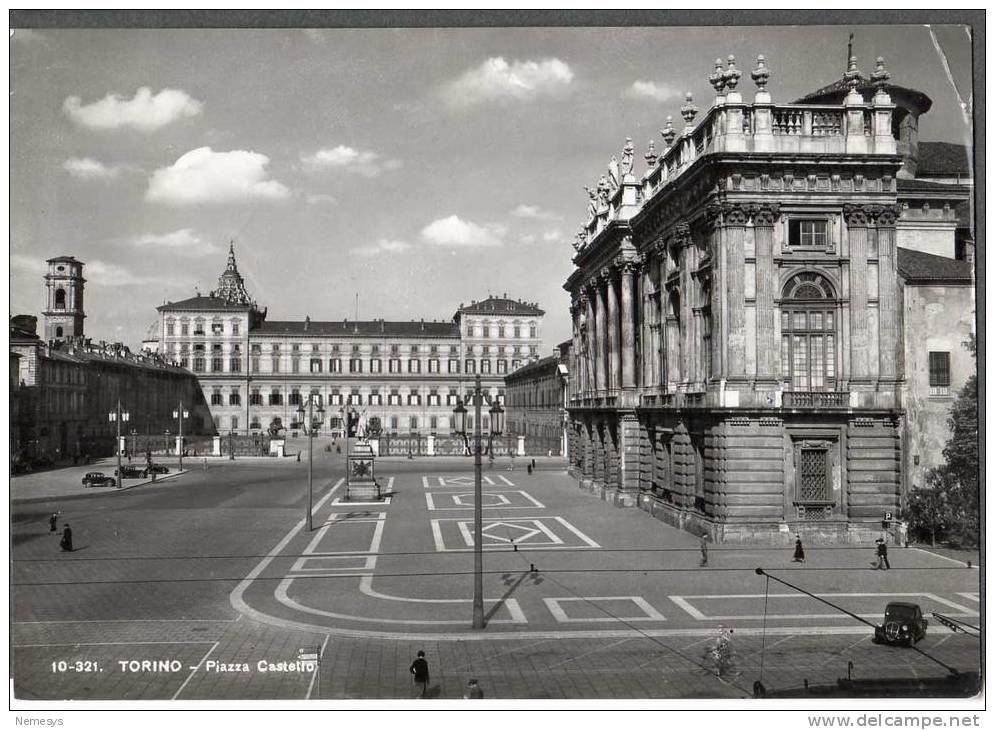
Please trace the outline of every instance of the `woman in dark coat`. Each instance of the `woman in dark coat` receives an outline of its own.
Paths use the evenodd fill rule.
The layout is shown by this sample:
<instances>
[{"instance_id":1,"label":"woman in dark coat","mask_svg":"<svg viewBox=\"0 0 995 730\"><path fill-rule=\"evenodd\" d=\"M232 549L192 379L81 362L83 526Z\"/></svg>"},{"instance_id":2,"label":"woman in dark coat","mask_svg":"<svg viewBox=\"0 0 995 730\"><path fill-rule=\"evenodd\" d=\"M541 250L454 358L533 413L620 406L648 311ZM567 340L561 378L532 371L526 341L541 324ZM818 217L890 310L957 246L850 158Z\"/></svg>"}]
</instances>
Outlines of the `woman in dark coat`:
<instances>
[{"instance_id":1,"label":"woman in dark coat","mask_svg":"<svg viewBox=\"0 0 995 730\"><path fill-rule=\"evenodd\" d=\"M63 551L73 551L72 536L72 532L68 523L65 523L60 545Z\"/></svg>"},{"instance_id":2,"label":"woman in dark coat","mask_svg":"<svg viewBox=\"0 0 995 730\"><path fill-rule=\"evenodd\" d=\"M805 554L802 542L800 538L800 535L796 535L796 539L793 558L794 562L805 562Z\"/></svg>"}]
</instances>

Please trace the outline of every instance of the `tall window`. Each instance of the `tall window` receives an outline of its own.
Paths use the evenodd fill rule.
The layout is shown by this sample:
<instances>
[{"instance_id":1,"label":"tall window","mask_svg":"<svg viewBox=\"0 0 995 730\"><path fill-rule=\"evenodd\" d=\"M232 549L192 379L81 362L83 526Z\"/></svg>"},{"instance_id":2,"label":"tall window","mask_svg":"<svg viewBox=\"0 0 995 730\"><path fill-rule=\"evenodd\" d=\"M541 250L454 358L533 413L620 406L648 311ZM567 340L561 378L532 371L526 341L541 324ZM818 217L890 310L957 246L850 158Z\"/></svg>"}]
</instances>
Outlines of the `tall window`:
<instances>
[{"instance_id":1,"label":"tall window","mask_svg":"<svg viewBox=\"0 0 995 730\"><path fill-rule=\"evenodd\" d=\"M950 369L950 352L928 352L929 366L929 383L930 389L929 394L933 396L949 395L951 382Z\"/></svg>"},{"instance_id":2,"label":"tall window","mask_svg":"<svg viewBox=\"0 0 995 730\"><path fill-rule=\"evenodd\" d=\"M789 223L789 246L795 246L817 248L825 248L828 241L828 222L824 219L791 219Z\"/></svg>"},{"instance_id":3,"label":"tall window","mask_svg":"<svg viewBox=\"0 0 995 730\"><path fill-rule=\"evenodd\" d=\"M401 373L401 364L400 359L394 358L389 360L389 373Z\"/></svg>"},{"instance_id":4,"label":"tall window","mask_svg":"<svg viewBox=\"0 0 995 730\"><path fill-rule=\"evenodd\" d=\"M465 372L469 374L475 374L475 361L471 359L466 359L465 364Z\"/></svg>"},{"instance_id":5,"label":"tall window","mask_svg":"<svg viewBox=\"0 0 995 730\"><path fill-rule=\"evenodd\" d=\"M229 395L229 406L237 406L241 405L240 390L233 388Z\"/></svg>"},{"instance_id":6,"label":"tall window","mask_svg":"<svg viewBox=\"0 0 995 730\"><path fill-rule=\"evenodd\" d=\"M439 365L439 359L431 359L428 361L429 373L439 373L440 370Z\"/></svg>"},{"instance_id":7,"label":"tall window","mask_svg":"<svg viewBox=\"0 0 995 730\"><path fill-rule=\"evenodd\" d=\"M239 335L240 329L239 321L233 320L231 324L231 329L232 335Z\"/></svg>"},{"instance_id":8,"label":"tall window","mask_svg":"<svg viewBox=\"0 0 995 730\"><path fill-rule=\"evenodd\" d=\"M381 373L381 359L374 359L370 361L370 373Z\"/></svg>"},{"instance_id":9,"label":"tall window","mask_svg":"<svg viewBox=\"0 0 995 730\"><path fill-rule=\"evenodd\" d=\"M349 362L350 362L350 373L363 373L362 364L362 360L358 358L351 358Z\"/></svg>"},{"instance_id":10,"label":"tall window","mask_svg":"<svg viewBox=\"0 0 995 730\"><path fill-rule=\"evenodd\" d=\"M219 406L223 405L223 398L221 388L218 387L213 389L211 396L211 406Z\"/></svg>"},{"instance_id":11,"label":"tall window","mask_svg":"<svg viewBox=\"0 0 995 730\"><path fill-rule=\"evenodd\" d=\"M782 377L797 391L820 390L833 390L836 384L835 303L832 287L825 278L815 273L807 272L793 277L784 288L781 316L782 341L781 346L781 361Z\"/></svg>"},{"instance_id":12,"label":"tall window","mask_svg":"<svg viewBox=\"0 0 995 730\"><path fill-rule=\"evenodd\" d=\"M459 373L459 360L453 359L448 360L448 373Z\"/></svg>"},{"instance_id":13,"label":"tall window","mask_svg":"<svg viewBox=\"0 0 995 730\"><path fill-rule=\"evenodd\" d=\"M408 373L420 373L420 360L414 359L408 359Z\"/></svg>"},{"instance_id":14,"label":"tall window","mask_svg":"<svg viewBox=\"0 0 995 730\"><path fill-rule=\"evenodd\" d=\"M262 406L262 397L261 393L259 389L253 389L250 394L249 405L256 406Z\"/></svg>"},{"instance_id":15,"label":"tall window","mask_svg":"<svg viewBox=\"0 0 995 730\"><path fill-rule=\"evenodd\" d=\"M535 323L530 323L529 328L529 338L537 338L537 327Z\"/></svg>"},{"instance_id":16,"label":"tall window","mask_svg":"<svg viewBox=\"0 0 995 730\"><path fill-rule=\"evenodd\" d=\"M319 358L310 358L310 373L322 373L322 360Z\"/></svg>"},{"instance_id":17,"label":"tall window","mask_svg":"<svg viewBox=\"0 0 995 730\"><path fill-rule=\"evenodd\" d=\"M175 328L174 324L172 320L166 322L166 334L169 338L174 336Z\"/></svg>"}]
</instances>

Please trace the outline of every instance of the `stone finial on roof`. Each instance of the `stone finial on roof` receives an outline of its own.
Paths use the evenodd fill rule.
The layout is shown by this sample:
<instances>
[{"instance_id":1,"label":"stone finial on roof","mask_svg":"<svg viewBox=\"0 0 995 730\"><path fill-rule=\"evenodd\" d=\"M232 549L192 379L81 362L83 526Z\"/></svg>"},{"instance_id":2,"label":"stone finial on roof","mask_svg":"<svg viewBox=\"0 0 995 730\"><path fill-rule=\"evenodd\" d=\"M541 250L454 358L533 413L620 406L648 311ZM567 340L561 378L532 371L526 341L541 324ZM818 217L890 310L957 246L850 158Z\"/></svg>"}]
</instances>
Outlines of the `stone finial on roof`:
<instances>
[{"instance_id":1,"label":"stone finial on roof","mask_svg":"<svg viewBox=\"0 0 995 730\"><path fill-rule=\"evenodd\" d=\"M673 123L672 116L667 116L664 128L660 132L668 148L671 146L676 136L676 133L673 127Z\"/></svg>"},{"instance_id":2,"label":"stone finial on roof","mask_svg":"<svg viewBox=\"0 0 995 730\"><path fill-rule=\"evenodd\" d=\"M757 87L759 93L766 92L766 88L770 75L770 71L767 66L764 54L759 54L756 61L757 65L751 72L751 77Z\"/></svg>"},{"instance_id":3,"label":"stone finial on roof","mask_svg":"<svg viewBox=\"0 0 995 730\"><path fill-rule=\"evenodd\" d=\"M734 55L730 54L727 59L727 68L724 75L725 86L731 91L735 91L742 73L736 66L735 57Z\"/></svg>"},{"instance_id":4,"label":"stone finial on roof","mask_svg":"<svg viewBox=\"0 0 995 730\"><path fill-rule=\"evenodd\" d=\"M655 142L651 138L648 143L648 148L644 156L646 163L648 169L652 169L656 164L657 156L655 150Z\"/></svg>"},{"instance_id":5,"label":"stone finial on roof","mask_svg":"<svg viewBox=\"0 0 995 730\"><path fill-rule=\"evenodd\" d=\"M847 71L843 75L847 87L854 91L861 81L861 74L857 66L857 61L856 56L851 56L849 60Z\"/></svg>"},{"instance_id":6,"label":"stone finial on roof","mask_svg":"<svg viewBox=\"0 0 995 730\"><path fill-rule=\"evenodd\" d=\"M713 72L708 77L708 82L712 85L716 92L717 96L722 96L723 91L726 84L722 58L716 58Z\"/></svg>"},{"instance_id":7,"label":"stone finial on roof","mask_svg":"<svg viewBox=\"0 0 995 730\"><path fill-rule=\"evenodd\" d=\"M691 127L694 118L697 114L698 110L697 106L693 102L693 97L692 92L688 91L685 96L685 102L681 108L681 115L685 121L686 127Z\"/></svg>"},{"instance_id":8,"label":"stone finial on roof","mask_svg":"<svg viewBox=\"0 0 995 730\"><path fill-rule=\"evenodd\" d=\"M880 56L876 58L876 70L872 73L870 77L873 83L879 88L883 87L891 77L891 73L886 70L885 65L884 58Z\"/></svg>"}]
</instances>

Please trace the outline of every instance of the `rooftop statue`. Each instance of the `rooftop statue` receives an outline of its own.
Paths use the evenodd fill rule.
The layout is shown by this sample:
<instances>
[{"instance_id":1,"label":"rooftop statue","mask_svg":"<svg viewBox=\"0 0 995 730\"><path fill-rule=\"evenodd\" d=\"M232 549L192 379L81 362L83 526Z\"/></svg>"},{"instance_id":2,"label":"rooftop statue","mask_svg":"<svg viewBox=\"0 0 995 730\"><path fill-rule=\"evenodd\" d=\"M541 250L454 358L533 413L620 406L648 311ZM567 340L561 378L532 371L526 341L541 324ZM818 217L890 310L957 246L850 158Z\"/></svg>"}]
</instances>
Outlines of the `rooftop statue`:
<instances>
[{"instance_id":1,"label":"rooftop statue","mask_svg":"<svg viewBox=\"0 0 995 730\"><path fill-rule=\"evenodd\" d=\"M626 137L626 143L622 151L621 166L621 172L623 176L631 173L633 168L634 146L633 146L631 137Z\"/></svg>"},{"instance_id":2,"label":"rooftop statue","mask_svg":"<svg viewBox=\"0 0 995 730\"><path fill-rule=\"evenodd\" d=\"M613 155L610 160L608 168L609 182L612 191L619 187L619 166L618 159Z\"/></svg>"}]
</instances>

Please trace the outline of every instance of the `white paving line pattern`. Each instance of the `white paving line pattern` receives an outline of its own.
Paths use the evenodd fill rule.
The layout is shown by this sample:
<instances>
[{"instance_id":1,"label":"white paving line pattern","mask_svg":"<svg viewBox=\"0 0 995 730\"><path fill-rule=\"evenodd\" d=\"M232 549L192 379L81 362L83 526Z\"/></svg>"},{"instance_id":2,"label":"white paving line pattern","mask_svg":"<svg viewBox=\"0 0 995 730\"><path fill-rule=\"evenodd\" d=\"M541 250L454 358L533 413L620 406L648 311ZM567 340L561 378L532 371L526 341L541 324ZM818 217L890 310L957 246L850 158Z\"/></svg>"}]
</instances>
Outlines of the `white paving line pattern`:
<instances>
[{"instance_id":1,"label":"white paving line pattern","mask_svg":"<svg viewBox=\"0 0 995 730\"><path fill-rule=\"evenodd\" d=\"M764 599L766 594L714 594L710 595L679 596L675 595L668 596L671 601L695 619L699 621L763 620L766 616L759 614L707 615L690 602L693 601L748 599ZM922 598L931 600L960 612L948 615L955 617L966 617L979 615L976 611L931 593L821 593L816 595L824 599L856 598L903 599ZM768 613L765 619L839 619L846 618L845 614L837 612L812 614L792 613L784 614ZM767 599L813 600L803 594L797 593L767 594ZM856 614L863 618L881 620L881 611L870 614Z\"/></svg>"},{"instance_id":2,"label":"white paving line pattern","mask_svg":"<svg viewBox=\"0 0 995 730\"><path fill-rule=\"evenodd\" d=\"M482 491L482 509L544 509L545 505L537 500L524 490L502 492L492 491ZM474 509L475 497L473 493L450 492L446 493L438 492L425 492L427 507L429 511Z\"/></svg>"},{"instance_id":3,"label":"white paving line pattern","mask_svg":"<svg viewBox=\"0 0 995 730\"><path fill-rule=\"evenodd\" d=\"M326 626L269 616L249 606L243 599L246 590L304 527L303 519L284 537L232 592L232 605L243 615L286 628L318 630L327 635L370 637L410 636L402 626L463 625L467 620L403 619L348 615L302 605L287 594L294 577L347 577L359 579L360 592L375 599L413 604L437 605L469 603L470 599L436 599L389 595L373 589L373 578L388 513L371 511L356 513L329 512L326 521L273 592L278 602L300 613L377 625L402 625L401 632ZM543 597L542 602L558 624L658 622L668 619L642 596ZM529 519L485 519L484 536L491 541L483 549L508 550L511 545L530 545L530 550L563 549L566 537L582 542L569 547L601 548L599 544L558 515ZM512 631L489 634L477 632L418 633L421 639L551 639L575 637L621 638L633 636L634 627L613 629ZM430 519L436 552L465 552L473 549L473 538L469 520L451 519ZM717 594L689 596L668 596L672 603L698 621L762 620L763 615L706 615L691 601L762 599L764 594ZM369 550L319 551L319 547L331 528L340 529L345 525L372 525ZM742 635L792 636L801 630L807 635L860 635L864 627L830 625L826 626L799 626L736 627ZM425 493L429 509L445 495L457 505L467 496L465 490L473 485L473 476L421 477L424 489L454 488L464 490L460 493ZM827 598L925 598L959 612L950 616L978 616L977 611L931 593L828 593L819 595ZM710 637L714 627L664 629L647 627L638 631L641 635L661 637ZM500 600L507 618L491 617L489 624L529 624L526 616L516 598ZM788 619L841 618L839 614L768 614L767 619ZM491 487L515 487L504 475L484 476L482 482ZM638 610L601 611L597 605L627 603ZM451 536L458 539L459 547L449 547L443 539L443 525L449 523ZM312 509L316 514L342 484L341 479ZM767 598L784 599L806 598L799 594L770 594ZM370 506L334 500L327 507ZM956 595L979 603L979 593L963 592ZM580 602L591 604L579 614L569 607ZM485 599L490 608L501 599ZM526 495L518 489L509 493ZM502 503L493 508L509 508ZM464 503L472 508L472 499Z\"/></svg>"}]
</instances>

